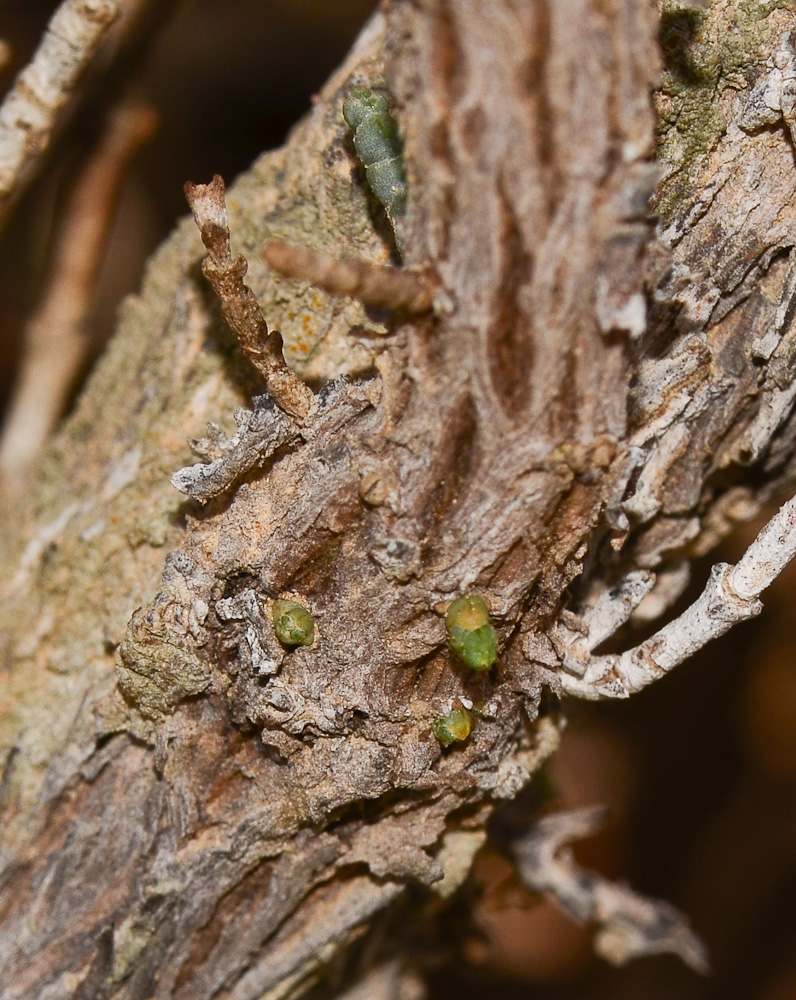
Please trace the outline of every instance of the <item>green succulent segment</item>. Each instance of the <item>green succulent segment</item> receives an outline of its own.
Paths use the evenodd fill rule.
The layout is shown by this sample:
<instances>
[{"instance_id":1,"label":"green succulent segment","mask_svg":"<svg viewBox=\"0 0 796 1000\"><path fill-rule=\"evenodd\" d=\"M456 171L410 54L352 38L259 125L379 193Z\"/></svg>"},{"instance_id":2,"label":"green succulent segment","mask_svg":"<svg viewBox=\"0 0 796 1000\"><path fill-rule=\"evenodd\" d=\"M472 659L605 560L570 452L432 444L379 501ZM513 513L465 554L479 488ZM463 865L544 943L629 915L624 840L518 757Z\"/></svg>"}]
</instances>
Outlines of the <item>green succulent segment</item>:
<instances>
[{"instance_id":1,"label":"green succulent segment","mask_svg":"<svg viewBox=\"0 0 796 1000\"><path fill-rule=\"evenodd\" d=\"M273 625L277 637L284 645L291 646L308 645L312 644L314 637L314 619L308 610L298 603L288 600L276 600L273 606Z\"/></svg>"},{"instance_id":2,"label":"green succulent segment","mask_svg":"<svg viewBox=\"0 0 796 1000\"><path fill-rule=\"evenodd\" d=\"M478 671L488 670L496 661L498 650L498 636L491 622L487 605L483 597L478 594L472 594L457 599L452 602L446 614L446 625L450 647L463 663L473 670Z\"/></svg>"},{"instance_id":3,"label":"green succulent segment","mask_svg":"<svg viewBox=\"0 0 796 1000\"><path fill-rule=\"evenodd\" d=\"M472 716L467 709L461 707L454 709L447 714L436 719L433 725L434 734L442 745L446 747L454 743L466 740L470 734L472 727Z\"/></svg>"},{"instance_id":4,"label":"green succulent segment","mask_svg":"<svg viewBox=\"0 0 796 1000\"><path fill-rule=\"evenodd\" d=\"M365 169L368 184L376 197L384 207L392 224L406 213L406 180L402 144L396 123L390 112L387 95L382 91L358 87L349 93L343 102L343 115L352 132L356 152Z\"/></svg>"}]
</instances>

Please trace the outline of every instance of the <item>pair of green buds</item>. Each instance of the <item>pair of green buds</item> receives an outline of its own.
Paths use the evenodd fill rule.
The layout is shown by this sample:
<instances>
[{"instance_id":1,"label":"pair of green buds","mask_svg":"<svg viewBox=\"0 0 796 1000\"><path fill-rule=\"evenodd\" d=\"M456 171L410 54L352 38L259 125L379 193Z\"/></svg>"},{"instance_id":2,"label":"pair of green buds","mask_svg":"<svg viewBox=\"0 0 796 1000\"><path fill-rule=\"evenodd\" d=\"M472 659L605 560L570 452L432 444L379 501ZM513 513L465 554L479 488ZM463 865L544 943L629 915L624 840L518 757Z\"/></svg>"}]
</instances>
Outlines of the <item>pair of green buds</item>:
<instances>
[{"instance_id":1,"label":"pair of green buds","mask_svg":"<svg viewBox=\"0 0 796 1000\"><path fill-rule=\"evenodd\" d=\"M480 594L470 594L453 601L447 611L445 619L449 645L458 658L469 668L477 672L488 670L497 661L498 639L496 631L491 621L486 601ZM469 710L457 699L450 712L436 719L433 726L434 733L444 747L466 740L472 729L473 718Z\"/></svg>"},{"instance_id":2,"label":"pair of green buds","mask_svg":"<svg viewBox=\"0 0 796 1000\"><path fill-rule=\"evenodd\" d=\"M477 672L488 670L497 660L497 634L491 622L487 605L483 597L477 593L454 599L447 611L445 620L449 643L454 652L466 666ZM310 612L302 605L291 600L279 599L273 604L273 623L276 634L280 641L288 646L311 645L314 639L314 620Z\"/></svg>"}]
</instances>

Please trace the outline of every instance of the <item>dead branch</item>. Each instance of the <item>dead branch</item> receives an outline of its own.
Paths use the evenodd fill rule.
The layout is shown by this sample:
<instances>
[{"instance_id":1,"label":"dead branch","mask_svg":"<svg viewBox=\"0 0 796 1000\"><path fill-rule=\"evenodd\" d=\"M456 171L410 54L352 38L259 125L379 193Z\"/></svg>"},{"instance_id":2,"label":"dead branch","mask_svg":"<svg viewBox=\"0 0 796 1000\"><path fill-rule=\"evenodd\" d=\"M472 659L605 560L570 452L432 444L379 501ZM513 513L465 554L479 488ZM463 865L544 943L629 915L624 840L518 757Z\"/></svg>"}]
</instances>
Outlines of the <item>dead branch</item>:
<instances>
[{"instance_id":1,"label":"dead branch","mask_svg":"<svg viewBox=\"0 0 796 1000\"><path fill-rule=\"evenodd\" d=\"M713 567L709 581L700 597L683 613L642 644L619 655L588 657L587 651L608 635L602 633L590 647L569 643L564 661L565 671L561 676L562 689L568 694L591 699L626 697L662 677L676 666L684 662L710 641L722 635L736 624L760 614L763 608L758 596L770 586L796 554L796 496L783 505L763 529L735 566L721 563ZM624 595L620 590L608 595L605 603L619 609L614 620L616 628L631 614L633 604L621 603ZM648 587L635 591L636 604L646 594ZM581 656L573 655L579 649Z\"/></svg>"},{"instance_id":2,"label":"dead branch","mask_svg":"<svg viewBox=\"0 0 796 1000\"><path fill-rule=\"evenodd\" d=\"M604 817L603 807L589 807L551 815L539 821L512 846L519 874L529 889L549 896L579 922L598 925L595 947L599 954L614 964L621 965L636 957L661 953L674 953L695 971L707 973L708 963L704 946L688 926L685 917L668 903L643 897L627 887L610 881L577 865L566 847L570 842L590 836L601 827Z\"/></svg>"},{"instance_id":3,"label":"dead branch","mask_svg":"<svg viewBox=\"0 0 796 1000\"><path fill-rule=\"evenodd\" d=\"M295 442L299 437L296 425L279 410L270 396L260 396L254 398L252 411L241 409L234 412L238 430L232 438L225 438L213 424L209 428L212 437L209 450L204 440L192 442L193 451L206 455L212 450L212 461L183 468L173 474L171 481L175 488L197 500L205 502L227 491L248 472L268 459L280 446Z\"/></svg>"},{"instance_id":4,"label":"dead branch","mask_svg":"<svg viewBox=\"0 0 796 1000\"><path fill-rule=\"evenodd\" d=\"M157 120L152 109L129 101L112 111L97 149L91 154L76 181L66 205L53 256L51 274L43 303L26 327L22 361L0 441L0 478L4 494L17 496L24 488L29 470L60 417L78 371L86 357L90 344L85 324L113 218L119 188L129 161L152 134Z\"/></svg>"},{"instance_id":5,"label":"dead branch","mask_svg":"<svg viewBox=\"0 0 796 1000\"><path fill-rule=\"evenodd\" d=\"M314 394L286 365L282 351L282 340L278 332L270 333L255 296L243 280L249 266L241 255L232 256L224 193L225 189L223 179L217 175L206 185L187 183L185 187L186 196L209 254L201 267L220 300L224 318L235 334L243 351L264 378L268 389L278 406L302 424L314 409Z\"/></svg>"},{"instance_id":6,"label":"dead branch","mask_svg":"<svg viewBox=\"0 0 796 1000\"><path fill-rule=\"evenodd\" d=\"M47 149L59 115L120 11L120 0L65 0L55 13L40 44L29 65L22 70L0 108L0 217L4 213L23 176Z\"/></svg>"},{"instance_id":7,"label":"dead branch","mask_svg":"<svg viewBox=\"0 0 796 1000\"><path fill-rule=\"evenodd\" d=\"M356 258L338 258L313 248L296 246L279 241L269 241L263 251L263 258L268 265L285 277L306 281L336 295L353 297L369 307L399 310L412 315L417 315L430 311L434 304L434 286L427 276L411 271L377 265Z\"/></svg>"}]
</instances>

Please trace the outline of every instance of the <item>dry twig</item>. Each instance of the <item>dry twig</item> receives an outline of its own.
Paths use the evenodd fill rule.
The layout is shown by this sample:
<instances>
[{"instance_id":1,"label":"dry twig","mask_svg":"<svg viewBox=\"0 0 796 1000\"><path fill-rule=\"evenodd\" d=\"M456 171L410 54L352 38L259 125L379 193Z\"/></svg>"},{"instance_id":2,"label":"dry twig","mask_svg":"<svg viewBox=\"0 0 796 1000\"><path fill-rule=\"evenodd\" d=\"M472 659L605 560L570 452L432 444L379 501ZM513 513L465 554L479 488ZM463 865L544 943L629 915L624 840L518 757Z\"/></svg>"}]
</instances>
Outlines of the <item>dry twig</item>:
<instances>
[{"instance_id":1,"label":"dry twig","mask_svg":"<svg viewBox=\"0 0 796 1000\"><path fill-rule=\"evenodd\" d=\"M296 422L279 409L271 395L254 396L252 410L239 409L234 413L238 431L228 439L216 424L208 424L208 437L190 442L194 452L210 461L182 468L172 475L171 483L179 491L203 503L228 491L248 472L262 466L280 447L297 443L301 438L308 439L332 432L373 404L367 384L352 385L342 378L326 384L319 392L313 412L316 418L310 425L300 428Z\"/></svg>"},{"instance_id":2,"label":"dry twig","mask_svg":"<svg viewBox=\"0 0 796 1000\"><path fill-rule=\"evenodd\" d=\"M569 842L592 835L601 826L604 814L603 807L588 807L548 816L536 823L530 831L513 845L519 875L531 890L550 896L578 921L596 923L599 927L594 947L600 955L615 965L622 965L634 957L662 953L674 953L697 972L708 972L708 964L704 946L687 925L685 917L668 903L643 897L625 886L613 883L599 875L580 868L565 847Z\"/></svg>"},{"instance_id":3,"label":"dry twig","mask_svg":"<svg viewBox=\"0 0 796 1000\"><path fill-rule=\"evenodd\" d=\"M260 465L280 447L293 442L299 438L296 424L277 408L272 397L264 395L253 398L253 410L238 409L235 414L238 431L232 438L226 438L214 424L209 427L211 438L192 442L193 451L212 460L206 463L198 463L178 470L171 478L172 486L202 503L229 490L235 482L251 469Z\"/></svg>"},{"instance_id":4,"label":"dry twig","mask_svg":"<svg viewBox=\"0 0 796 1000\"><path fill-rule=\"evenodd\" d=\"M65 0L55 13L31 62L22 70L0 108L0 216L4 213L12 197L17 191L22 177L48 148L58 116L120 11L120 0Z\"/></svg>"},{"instance_id":5,"label":"dry twig","mask_svg":"<svg viewBox=\"0 0 796 1000\"><path fill-rule=\"evenodd\" d=\"M425 313L432 309L434 302L434 285L425 275L397 268L380 266L357 258L339 258L315 249L288 244L281 241L269 241L263 251L263 258L268 265L283 276L306 281L336 295L353 297L369 307L400 310L413 315Z\"/></svg>"},{"instance_id":6,"label":"dry twig","mask_svg":"<svg viewBox=\"0 0 796 1000\"><path fill-rule=\"evenodd\" d=\"M579 674L562 673L561 678L564 693L590 699L625 697L641 689L690 657L710 641L722 635L739 622L757 616L763 609L758 596L772 583L796 554L796 496L782 506L749 547L743 557L734 567L723 563L716 564L704 591L688 609L645 642L619 655L588 657L579 662L571 656L564 660L565 667ZM645 591L640 588L639 601Z\"/></svg>"},{"instance_id":7,"label":"dry twig","mask_svg":"<svg viewBox=\"0 0 796 1000\"><path fill-rule=\"evenodd\" d=\"M203 242L209 253L202 266L204 273L220 300L224 318L235 334L244 352L264 378L269 392L281 409L303 424L316 406L313 393L286 364L282 352L282 338L277 332L270 333L255 296L243 280L248 268L247 261L240 255L232 256L226 208L224 180L217 174L208 185L189 183L185 184L185 194L200 230Z\"/></svg>"},{"instance_id":8,"label":"dry twig","mask_svg":"<svg viewBox=\"0 0 796 1000\"><path fill-rule=\"evenodd\" d=\"M17 494L24 485L25 476L62 413L69 390L90 346L85 324L113 217L120 184L128 163L154 130L156 118L151 108L130 102L113 111L97 150L89 157L70 195L55 248L49 285L42 305L26 326L23 359L0 442L0 470L4 491Z\"/></svg>"}]
</instances>

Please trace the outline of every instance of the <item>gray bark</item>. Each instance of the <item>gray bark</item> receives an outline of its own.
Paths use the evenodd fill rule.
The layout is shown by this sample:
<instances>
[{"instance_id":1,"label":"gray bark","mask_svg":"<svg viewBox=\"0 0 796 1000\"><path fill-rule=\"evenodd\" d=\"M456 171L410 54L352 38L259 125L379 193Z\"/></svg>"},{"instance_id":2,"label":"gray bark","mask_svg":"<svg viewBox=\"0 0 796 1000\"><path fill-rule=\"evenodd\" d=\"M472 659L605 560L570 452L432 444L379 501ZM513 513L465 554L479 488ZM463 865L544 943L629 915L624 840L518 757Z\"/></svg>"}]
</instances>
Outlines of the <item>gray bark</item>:
<instances>
[{"instance_id":1,"label":"gray bark","mask_svg":"<svg viewBox=\"0 0 796 1000\"><path fill-rule=\"evenodd\" d=\"M743 132L748 86L757 82L794 15L779 5L724 4L699 13L700 37L687 52L718 95L710 123L690 114L707 92L671 66L662 79L664 236L657 236L647 208L657 177L653 88L660 80L658 6L643 0L397 0L374 20L283 150L264 156L229 194L230 228L270 328L282 330L289 363L314 386L346 373L352 378L323 395L300 436L205 505L185 501L168 482L209 420L234 435L233 412L263 389L235 347L197 265L205 255L194 222L187 219L151 261L141 295L125 304L115 339L49 454L24 510L9 512L0 560L5 578L0 637L3 662L0 995L6 998L269 998L301 996L412 883L454 891L495 807L516 795L557 743L556 715L540 712L541 685L556 682L549 630L639 567L656 572L658 615L677 597L686 563L793 481L794 161L785 124ZM405 142L409 192L404 264L435 275L438 311L401 324L271 274L258 260L264 241L275 238L386 263L390 234L368 199L339 110L348 86L387 82ZM484 594L500 637L500 658L492 672L469 676L450 656L442 616L451 599L474 590ZM271 633L270 606L274 594L298 598L316 617L314 645L285 651ZM458 697L480 708L470 739L443 751L431 724Z\"/></svg>"}]
</instances>

